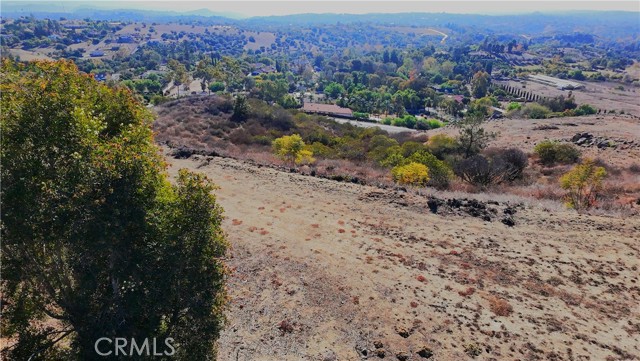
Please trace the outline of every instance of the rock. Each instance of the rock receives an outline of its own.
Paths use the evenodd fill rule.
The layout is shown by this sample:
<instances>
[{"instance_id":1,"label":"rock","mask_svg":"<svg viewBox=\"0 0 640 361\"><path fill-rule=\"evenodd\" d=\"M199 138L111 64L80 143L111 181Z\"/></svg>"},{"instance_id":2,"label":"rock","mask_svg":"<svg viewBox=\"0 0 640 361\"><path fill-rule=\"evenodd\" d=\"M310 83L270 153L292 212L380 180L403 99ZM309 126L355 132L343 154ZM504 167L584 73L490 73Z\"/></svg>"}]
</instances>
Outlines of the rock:
<instances>
[{"instance_id":1,"label":"rock","mask_svg":"<svg viewBox=\"0 0 640 361\"><path fill-rule=\"evenodd\" d=\"M373 342L375 348L378 349L383 348L383 344L382 341L378 340L376 340L375 342L374 340L374 344Z\"/></svg>"},{"instance_id":2,"label":"rock","mask_svg":"<svg viewBox=\"0 0 640 361\"><path fill-rule=\"evenodd\" d=\"M410 336L410 332L409 331L402 327L397 327L396 330L397 334L404 338L408 338Z\"/></svg>"},{"instance_id":3,"label":"rock","mask_svg":"<svg viewBox=\"0 0 640 361\"><path fill-rule=\"evenodd\" d=\"M512 217L509 216L502 218L501 222L509 227L513 227L515 224L515 222Z\"/></svg>"},{"instance_id":4,"label":"rock","mask_svg":"<svg viewBox=\"0 0 640 361\"><path fill-rule=\"evenodd\" d=\"M386 354L386 351L384 349L380 348L374 351L374 355L378 357L379 358L385 358Z\"/></svg>"},{"instance_id":5,"label":"rock","mask_svg":"<svg viewBox=\"0 0 640 361\"><path fill-rule=\"evenodd\" d=\"M512 215L516 213L517 212L515 208L509 207L508 207L503 210L504 215L505 214L508 215Z\"/></svg>"},{"instance_id":6,"label":"rock","mask_svg":"<svg viewBox=\"0 0 640 361\"><path fill-rule=\"evenodd\" d=\"M417 353L420 357L425 358L430 358L434 355L433 354L432 350L426 347L424 347L417 352Z\"/></svg>"},{"instance_id":7,"label":"rock","mask_svg":"<svg viewBox=\"0 0 640 361\"><path fill-rule=\"evenodd\" d=\"M429 208L432 213L437 213L439 205L441 204L441 201L437 199L433 198L430 198L427 202L427 204Z\"/></svg>"},{"instance_id":8,"label":"rock","mask_svg":"<svg viewBox=\"0 0 640 361\"><path fill-rule=\"evenodd\" d=\"M396 354L396 358L400 361L405 361L409 359L409 355L405 352L399 352Z\"/></svg>"}]
</instances>

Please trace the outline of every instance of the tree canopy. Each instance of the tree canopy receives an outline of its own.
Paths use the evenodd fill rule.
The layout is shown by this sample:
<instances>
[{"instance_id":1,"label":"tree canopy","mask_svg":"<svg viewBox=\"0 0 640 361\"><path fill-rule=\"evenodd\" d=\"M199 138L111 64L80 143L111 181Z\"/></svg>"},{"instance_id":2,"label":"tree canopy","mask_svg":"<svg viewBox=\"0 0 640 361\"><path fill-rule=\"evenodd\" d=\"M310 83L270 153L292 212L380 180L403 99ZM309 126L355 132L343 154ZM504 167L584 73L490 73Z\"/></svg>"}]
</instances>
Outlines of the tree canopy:
<instances>
[{"instance_id":1,"label":"tree canopy","mask_svg":"<svg viewBox=\"0 0 640 361\"><path fill-rule=\"evenodd\" d=\"M141 341L146 338L174 338L177 359L215 359L214 343L223 324L222 310L226 299L224 277L227 272L223 260L228 245L221 229L222 211L211 192L215 187L203 176L182 170L175 184L169 183L158 148L153 143L150 114L126 88L113 89L79 73L75 65L67 61L19 64L3 60L0 87L3 110L0 116L1 144L2 217L1 224L3 279L3 336L17 339L16 345L5 349L3 356L12 359L96 359L94 344L99 337L122 337Z\"/></svg>"}]
</instances>

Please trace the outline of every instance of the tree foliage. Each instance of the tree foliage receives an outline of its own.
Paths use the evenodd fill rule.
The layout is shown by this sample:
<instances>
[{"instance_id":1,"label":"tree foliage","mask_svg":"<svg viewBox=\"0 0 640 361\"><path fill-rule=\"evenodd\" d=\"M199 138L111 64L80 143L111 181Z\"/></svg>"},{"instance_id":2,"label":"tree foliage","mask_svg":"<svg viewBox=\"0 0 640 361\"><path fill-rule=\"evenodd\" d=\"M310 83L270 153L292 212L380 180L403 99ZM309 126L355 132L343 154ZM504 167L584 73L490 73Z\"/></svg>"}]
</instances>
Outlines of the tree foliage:
<instances>
[{"instance_id":1,"label":"tree foliage","mask_svg":"<svg viewBox=\"0 0 640 361\"><path fill-rule=\"evenodd\" d=\"M413 162L403 165L399 165L393 168L391 172L394 180L399 184L404 185L408 185L417 187L421 187L426 185L429 180L429 169L424 164Z\"/></svg>"},{"instance_id":2,"label":"tree foliage","mask_svg":"<svg viewBox=\"0 0 640 361\"><path fill-rule=\"evenodd\" d=\"M534 152L539 158L541 163L548 166L557 163L574 163L580 158L580 150L572 144L548 140L544 140L536 145L534 148Z\"/></svg>"},{"instance_id":3,"label":"tree foliage","mask_svg":"<svg viewBox=\"0 0 640 361\"><path fill-rule=\"evenodd\" d=\"M159 151L153 143L150 112L134 100L128 88L112 89L79 72L72 62L36 62L25 65L3 61L0 88L3 107L0 124L3 140L1 144L2 218L1 224L3 279L3 336L16 339L15 346L5 349L3 356L12 359L96 359L94 344L99 337L150 338L174 338L176 347L176 359L215 359L214 343L223 324L222 310L225 300L224 276L227 272L222 259L228 245L221 229L222 211L211 192L214 187L205 177L182 171L175 185L169 183ZM43 327L41 322L52 319L60 326ZM64 348L56 341L70 339Z\"/></svg>"},{"instance_id":4,"label":"tree foliage","mask_svg":"<svg viewBox=\"0 0 640 361\"><path fill-rule=\"evenodd\" d=\"M472 93L475 98L483 98L487 93L490 81L490 77L488 73L484 71L479 71L474 74L471 84L472 88Z\"/></svg>"},{"instance_id":5,"label":"tree foliage","mask_svg":"<svg viewBox=\"0 0 640 361\"><path fill-rule=\"evenodd\" d=\"M596 165L594 161L590 159L585 159L581 164L577 165L571 170L563 175L560 179L560 186L567 191L565 197L568 206L580 210L592 207L595 203L598 193L602 188L602 183L607 174L604 168Z\"/></svg>"},{"instance_id":6,"label":"tree foliage","mask_svg":"<svg viewBox=\"0 0 640 361\"><path fill-rule=\"evenodd\" d=\"M298 164L305 163L313 163L313 153L309 150L305 148L305 144L301 136L297 134L286 135L274 140L272 146L275 154L281 159L291 165L298 163Z\"/></svg>"},{"instance_id":7,"label":"tree foliage","mask_svg":"<svg viewBox=\"0 0 640 361\"><path fill-rule=\"evenodd\" d=\"M471 157L471 156L476 154L486 147L491 140L495 139L496 135L495 133L486 131L483 126L484 117L476 114L465 118L456 124L459 129L458 142L465 158Z\"/></svg>"}]
</instances>

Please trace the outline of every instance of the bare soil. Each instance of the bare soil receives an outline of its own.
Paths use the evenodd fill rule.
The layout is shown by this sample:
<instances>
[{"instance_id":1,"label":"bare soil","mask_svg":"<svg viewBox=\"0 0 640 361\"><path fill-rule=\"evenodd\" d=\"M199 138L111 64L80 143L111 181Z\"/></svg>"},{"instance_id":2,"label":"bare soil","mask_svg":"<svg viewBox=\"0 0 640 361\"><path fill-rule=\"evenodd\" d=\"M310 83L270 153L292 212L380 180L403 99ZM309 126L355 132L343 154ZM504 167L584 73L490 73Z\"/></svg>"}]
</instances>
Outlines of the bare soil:
<instances>
[{"instance_id":1,"label":"bare soil","mask_svg":"<svg viewBox=\"0 0 640 361\"><path fill-rule=\"evenodd\" d=\"M640 118L629 115L594 115L590 116L553 118L549 119L505 119L486 122L485 129L498 134L496 138L488 146L504 148L515 147L529 153L533 152L535 145L546 139L564 142L570 142L572 137L578 133L590 133L596 137L601 137L611 140L615 147L600 148L596 147L580 147L583 157L601 158L611 165L625 168L634 163L640 163ZM451 135L457 134L458 130L452 126L428 131L428 135L443 133ZM624 144L624 142L634 142L631 144Z\"/></svg>"},{"instance_id":2,"label":"bare soil","mask_svg":"<svg viewBox=\"0 0 640 361\"><path fill-rule=\"evenodd\" d=\"M219 360L359 360L363 359L414 360L634 360L640 359L640 290L639 286L640 220L581 215L558 206L542 206L523 203L481 202L476 206L491 215L489 222L467 212L455 212L455 206L432 213L426 196L316 178L225 158L194 155L187 159L168 158L170 175L175 176L180 167L206 173L221 188L215 192L227 215L224 225L232 246L228 263L234 270L229 280L231 303L227 312L228 323L219 342ZM516 223L510 226L500 221L508 216Z\"/></svg>"},{"instance_id":3,"label":"bare soil","mask_svg":"<svg viewBox=\"0 0 640 361\"><path fill-rule=\"evenodd\" d=\"M577 104L589 104L598 109L609 111L613 110L619 113L623 111L628 114L640 116L640 89L633 86L624 86L624 90L616 89L621 83L605 82L591 82L575 81L585 85L585 89L575 90L571 91ZM507 82L500 82L516 88L521 88L529 93L551 98L562 95L568 97L570 91L558 89L552 86L542 84L531 81L525 81L519 82L509 81Z\"/></svg>"}]
</instances>

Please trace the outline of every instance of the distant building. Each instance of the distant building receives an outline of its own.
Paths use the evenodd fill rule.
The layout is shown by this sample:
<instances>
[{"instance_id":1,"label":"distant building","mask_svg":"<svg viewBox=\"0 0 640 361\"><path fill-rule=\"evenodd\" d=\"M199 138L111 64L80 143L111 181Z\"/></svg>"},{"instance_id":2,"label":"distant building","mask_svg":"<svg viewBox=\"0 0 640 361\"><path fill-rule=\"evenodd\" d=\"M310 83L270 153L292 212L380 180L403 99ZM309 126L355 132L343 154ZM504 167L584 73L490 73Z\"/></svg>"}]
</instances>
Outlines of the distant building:
<instances>
[{"instance_id":1,"label":"distant building","mask_svg":"<svg viewBox=\"0 0 640 361\"><path fill-rule=\"evenodd\" d=\"M117 42L120 43L132 43L134 42L134 38L130 35L121 35L120 37L119 35Z\"/></svg>"},{"instance_id":2,"label":"distant building","mask_svg":"<svg viewBox=\"0 0 640 361\"><path fill-rule=\"evenodd\" d=\"M275 73L277 70L276 68L270 65L266 65L261 63L253 63L254 69L251 73L252 76L257 76L263 74Z\"/></svg>"},{"instance_id":3,"label":"distant building","mask_svg":"<svg viewBox=\"0 0 640 361\"><path fill-rule=\"evenodd\" d=\"M304 102L302 110L307 113L312 113L324 115L329 115L347 117L353 117L353 113L351 109L347 108L344 108L334 104L328 104L316 103Z\"/></svg>"},{"instance_id":4,"label":"distant building","mask_svg":"<svg viewBox=\"0 0 640 361\"><path fill-rule=\"evenodd\" d=\"M576 82L557 78L538 74L533 75L529 75L528 78L531 81L537 82L542 84L547 85L553 86L561 90L567 90L580 89L584 88L584 85Z\"/></svg>"}]
</instances>

